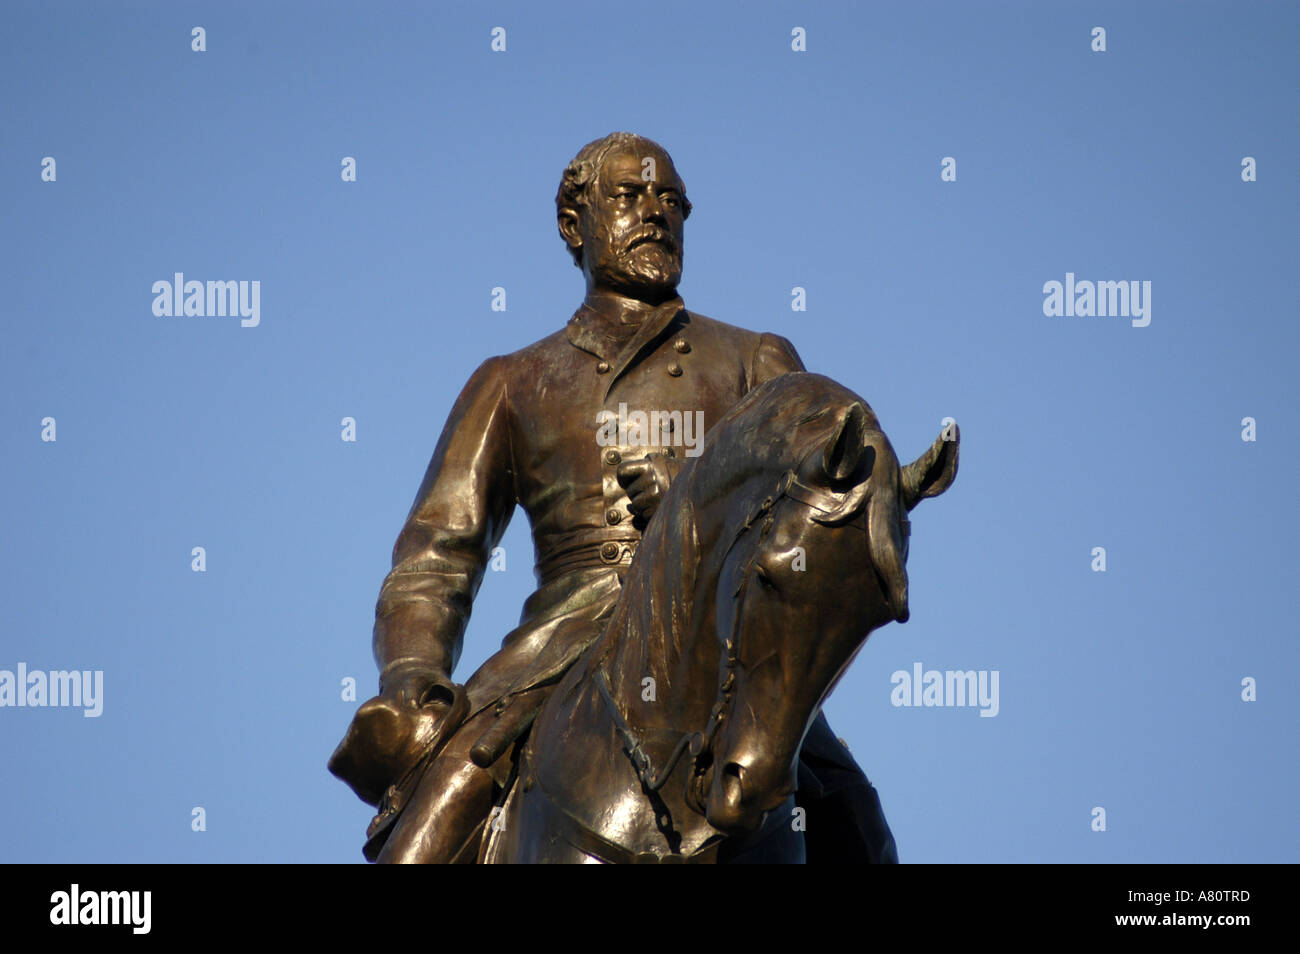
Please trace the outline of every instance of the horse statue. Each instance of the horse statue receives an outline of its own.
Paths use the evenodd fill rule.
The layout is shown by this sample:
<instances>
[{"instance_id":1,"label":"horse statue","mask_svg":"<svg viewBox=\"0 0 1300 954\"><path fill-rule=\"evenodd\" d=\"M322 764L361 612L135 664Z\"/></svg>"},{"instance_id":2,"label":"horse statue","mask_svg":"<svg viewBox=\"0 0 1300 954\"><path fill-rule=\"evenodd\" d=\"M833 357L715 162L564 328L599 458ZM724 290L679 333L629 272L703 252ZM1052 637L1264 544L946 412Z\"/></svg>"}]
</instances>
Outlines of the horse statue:
<instances>
[{"instance_id":1,"label":"horse statue","mask_svg":"<svg viewBox=\"0 0 1300 954\"><path fill-rule=\"evenodd\" d=\"M805 855L793 794L800 747L821 706L871 632L890 621L908 619L908 514L919 500L946 491L957 471L958 434L942 434L919 460L902 467L867 402L828 377L801 372L780 376L749 393L707 434L704 452L684 465L643 537L610 622L548 696L516 758L514 773L487 827L478 859L485 863L586 862L803 862Z\"/></svg>"}]
</instances>

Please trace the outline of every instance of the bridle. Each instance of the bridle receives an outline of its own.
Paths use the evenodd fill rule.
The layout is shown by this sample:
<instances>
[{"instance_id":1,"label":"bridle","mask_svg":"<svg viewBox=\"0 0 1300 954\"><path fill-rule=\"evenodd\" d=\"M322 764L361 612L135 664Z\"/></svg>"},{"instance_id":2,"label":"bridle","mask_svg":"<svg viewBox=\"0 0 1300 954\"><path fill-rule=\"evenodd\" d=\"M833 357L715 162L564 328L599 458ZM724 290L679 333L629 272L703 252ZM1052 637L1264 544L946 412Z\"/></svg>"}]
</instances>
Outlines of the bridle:
<instances>
[{"instance_id":1,"label":"bridle","mask_svg":"<svg viewBox=\"0 0 1300 954\"><path fill-rule=\"evenodd\" d=\"M738 529L722 558L723 566L730 553L750 529L759 526L759 540L745 566L733 596L737 604L729 635L723 644L726 654L722 678L708 722L702 731L684 733L661 770L657 771L639 736L627 723L613 697L603 664L597 668L594 681L642 785L650 793L657 792L666 783L688 749L694 761L686 786L686 801L703 815L703 780L713 761L713 746L717 733L728 717L734 695L737 669L742 667L740 656L740 635L749 583L762 543L774 524L776 505L787 499L795 501L824 516L816 522L838 526L847 525L866 533L865 521L856 519L860 511L865 514L865 490L854 498L854 490L865 487L866 480L848 492L838 494L811 487L799 481L794 468L782 474L773 492L761 500Z\"/></svg>"}]
</instances>

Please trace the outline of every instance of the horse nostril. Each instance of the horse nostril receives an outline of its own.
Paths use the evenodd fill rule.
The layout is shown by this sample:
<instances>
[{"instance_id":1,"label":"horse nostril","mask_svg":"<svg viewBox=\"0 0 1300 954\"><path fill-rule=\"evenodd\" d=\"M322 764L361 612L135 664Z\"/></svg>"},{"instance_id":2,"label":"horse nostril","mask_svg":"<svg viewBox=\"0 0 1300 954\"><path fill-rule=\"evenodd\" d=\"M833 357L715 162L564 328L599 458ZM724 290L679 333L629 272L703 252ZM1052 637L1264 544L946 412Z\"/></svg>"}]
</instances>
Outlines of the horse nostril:
<instances>
[{"instance_id":1,"label":"horse nostril","mask_svg":"<svg viewBox=\"0 0 1300 954\"><path fill-rule=\"evenodd\" d=\"M723 768L722 777L723 792L730 803L737 806L742 802L744 795L744 768L738 762L727 762Z\"/></svg>"}]
</instances>

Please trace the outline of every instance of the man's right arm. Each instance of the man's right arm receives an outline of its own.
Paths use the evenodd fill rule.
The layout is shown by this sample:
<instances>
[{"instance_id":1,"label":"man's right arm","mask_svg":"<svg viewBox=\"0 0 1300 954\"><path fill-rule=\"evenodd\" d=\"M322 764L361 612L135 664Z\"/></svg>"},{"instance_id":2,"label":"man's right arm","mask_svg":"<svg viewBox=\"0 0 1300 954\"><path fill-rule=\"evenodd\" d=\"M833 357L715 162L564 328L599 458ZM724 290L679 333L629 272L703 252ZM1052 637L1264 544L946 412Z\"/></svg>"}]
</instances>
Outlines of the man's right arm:
<instances>
[{"instance_id":1,"label":"man's right arm","mask_svg":"<svg viewBox=\"0 0 1300 954\"><path fill-rule=\"evenodd\" d=\"M481 364L462 391L444 427L411 510L394 548L392 569L383 582L377 604L373 640L374 656L380 667L380 693L418 705L439 686L448 686L460 652L464 631L492 549L498 544L516 505L509 419L506 360L498 356Z\"/></svg>"}]
</instances>

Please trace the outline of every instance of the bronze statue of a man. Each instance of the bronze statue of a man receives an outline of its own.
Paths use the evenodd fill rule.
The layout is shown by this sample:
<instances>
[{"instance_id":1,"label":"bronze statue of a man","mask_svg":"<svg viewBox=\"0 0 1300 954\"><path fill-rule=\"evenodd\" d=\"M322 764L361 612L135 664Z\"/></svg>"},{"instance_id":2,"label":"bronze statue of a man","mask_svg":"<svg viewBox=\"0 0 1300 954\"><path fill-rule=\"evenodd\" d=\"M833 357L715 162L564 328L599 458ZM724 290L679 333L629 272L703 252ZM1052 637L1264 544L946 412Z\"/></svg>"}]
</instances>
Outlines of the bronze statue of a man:
<instances>
[{"instance_id":1,"label":"bronze statue of a man","mask_svg":"<svg viewBox=\"0 0 1300 954\"><path fill-rule=\"evenodd\" d=\"M382 810L372 827L366 856L385 862L473 862L496 796L509 777L512 745L525 735L547 692L600 633L615 604L641 535L694 442L746 393L780 374L805 370L793 346L782 336L747 331L689 311L677 293L683 262L683 226L692 208L668 152L652 141L625 132L586 144L564 171L556 199L559 232L586 279L586 298L562 329L512 354L490 358L474 372L454 405L395 547L393 565L378 596L373 646L380 673L380 696L363 707L330 767ZM798 800L808 815L808 860L895 861L894 843L873 788L820 715L806 738L800 759ZM452 680L473 598L517 503L529 516L535 548L538 588L525 603L520 624L463 687ZM373 753L357 752L376 731L401 752L376 767ZM418 772L409 762L422 753Z\"/></svg>"}]
</instances>

